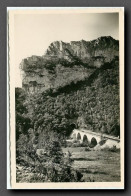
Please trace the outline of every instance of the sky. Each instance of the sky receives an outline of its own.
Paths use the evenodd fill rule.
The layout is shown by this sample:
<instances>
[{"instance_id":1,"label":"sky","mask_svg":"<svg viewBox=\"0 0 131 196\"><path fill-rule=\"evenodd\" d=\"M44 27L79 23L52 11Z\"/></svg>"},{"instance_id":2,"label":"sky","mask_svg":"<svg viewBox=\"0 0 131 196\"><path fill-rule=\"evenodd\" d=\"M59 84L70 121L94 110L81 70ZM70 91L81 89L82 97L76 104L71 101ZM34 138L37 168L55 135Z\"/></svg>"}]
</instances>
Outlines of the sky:
<instances>
[{"instance_id":1,"label":"sky","mask_svg":"<svg viewBox=\"0 0 131 196\"><path fill-rule=\"evenodd\" d=\"M46 49L47 49L51 42L56 41L62 41L66 42L84 40L89 41L97 38L101 36L111 36L114 38L119 40L119 17L117 13L79 13L74 14L18 14L14 16L14 36L15 42L14 40L15 58L15 76L17 77L16 82L16 87L21 87L22 83L20 72L19 65L23 58L30 57L28 56L36 55L40 56L44 54ZM17 79L19 75L19 80Z\"/></svg>"}]
</instances>

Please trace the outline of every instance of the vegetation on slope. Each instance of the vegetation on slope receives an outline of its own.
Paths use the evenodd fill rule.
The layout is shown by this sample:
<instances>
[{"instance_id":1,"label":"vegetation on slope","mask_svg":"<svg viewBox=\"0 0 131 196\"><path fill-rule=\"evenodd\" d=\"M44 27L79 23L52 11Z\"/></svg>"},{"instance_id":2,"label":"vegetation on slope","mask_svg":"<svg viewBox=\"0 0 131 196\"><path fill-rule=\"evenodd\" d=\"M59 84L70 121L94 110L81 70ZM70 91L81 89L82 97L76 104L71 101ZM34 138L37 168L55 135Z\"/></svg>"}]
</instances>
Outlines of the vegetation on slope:
<instances>
[{"instance_id":1,"label":"vegetation on slope","mask_svg":"<svg viewBox=\"0 0 131 196\"><path fill-rule=\"evenodd\" d=\"M43 128L49 125L57 132L68 136L72 130L71 124L74 122L80 127L85 127L93 131L106 133L111 134L117 136L120 134L119 129L119 66L118 59L114 59L110 64L108 63L101 67L96 69L91 76L86 79L82 81L78 81L77 83L73 83L73 82L69 85L55 89L50 89L45 92L27 98L24 106L29 109L29 105L31 109L30 115L32 123L36 132L39 130L40 133Z\"/></svg>"},{"instance_id":2,"label":"vegetation on slope","mask_svg":"<svg viewBox=\"0 0 131 196\"><path fill-rule=\"evenodd\" d=\"M32 95L27 95L22 89L16 88L16 149L17 163L23 165L32 170L32 174L29 179L24 181L31 182L40 182L51 181L55 182L62 181L82 181L82 174L78 171L72 169L72 164L69 156L65 157L61 150L61 146L65 146L65 140L70 134L75 127L75 125L79 127L84 127L93 131L109 134L116 136L120 136L119 107L119 62L116 57L111 63L105 63L102 67L95 69L93 73L88 77L81 81L73 82L65 86L47 90L45 92ZM37 149L44 148L45 153L38 156ZM20 182L22 180L16 179Z\"/></svg>"}]
</instances>

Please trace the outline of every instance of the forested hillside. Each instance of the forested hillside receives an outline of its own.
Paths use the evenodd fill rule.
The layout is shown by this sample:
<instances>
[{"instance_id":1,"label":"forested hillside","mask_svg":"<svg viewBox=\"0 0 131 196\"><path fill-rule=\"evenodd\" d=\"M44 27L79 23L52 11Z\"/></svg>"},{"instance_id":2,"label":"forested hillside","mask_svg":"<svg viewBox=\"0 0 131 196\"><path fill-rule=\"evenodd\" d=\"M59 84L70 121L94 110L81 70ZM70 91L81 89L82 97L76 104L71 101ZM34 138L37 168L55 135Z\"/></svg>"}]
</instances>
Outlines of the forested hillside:
<instances>
[{"instance_id":1,"label":"forested hillside","mask_svg":"<svg viewBox=\"0 0 131 196\"><path fill-rule=\"evenodd\" d=\"M26 120L24 123L24 127L26 123L27 128L29 128L29 121L31 127L37 132L39 133L48 126L51 126L52 130L56 131L59 133L64 134L68 136L72 130L72 124L74 124L80 128L84 127L92 131L105 133L117 136L119 136L120 132L119 121L119 62L118 58L116 58L109 63L106 63L100 68L95 69L93 73L88 77L81 81L75 82L71 82L70 84L63 87L55 88L46 90L42 93L32 94L34 95L28 95L23 91L19 89L16 89L16 105L17 113L21 114L23 120L24 116ZM19 101L22 92L25 96L24 101L21 96L21 101ZM17 127L19 124L19 114L16 120L17 120ZM20 110L18 109L19 104L23 104ZM23 126L23 132L25 129ZM25 107L26 109L22 108Z\"/></svg>"},{"instance_id":2,"label":"forested hillside","mask_svg":"<svg viewBox=\"0 0 131 196\"><path fill-rule=\"evenodd\" d=\"M95 70L93 74L88 78L83 81L76 83L72 83L62 88L55 89L55 92L49 91L48 94L48 98L46 93L43 93L43 95L39 95L35 100L34 117L37 127L46 126L50 123L52 124L53 128L60 132L64 131L68 134L69 125L75 122L76 126L80 127L84 127L90 130L110 134L117 136L120 134L119 131L119 87L118 89L119 81L119 67L118 60L115 60L110 63L109 68L106 64L102 68Z\"/></svg>"}]
</instances>

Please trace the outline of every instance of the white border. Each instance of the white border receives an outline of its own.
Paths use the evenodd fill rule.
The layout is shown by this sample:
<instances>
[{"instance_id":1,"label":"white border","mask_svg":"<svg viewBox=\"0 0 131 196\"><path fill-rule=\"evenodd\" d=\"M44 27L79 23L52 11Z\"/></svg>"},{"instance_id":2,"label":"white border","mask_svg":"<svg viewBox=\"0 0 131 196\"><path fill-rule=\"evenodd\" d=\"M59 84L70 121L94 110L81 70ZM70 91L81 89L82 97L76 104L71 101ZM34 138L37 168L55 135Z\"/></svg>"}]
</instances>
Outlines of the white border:
<instances>
[{"instance_id":1,"label":"white border","mask_svg":"<svg viewBox=\"0 0 131 196\"><path fill-rule=\"evenodd\" d=\"M14 98L11 102L9 106L9 99L8 99L11 94L9 91L12 92L12 86L11 84L9 89L9 80L11 83L11 77L10 80L8 75L9 67L9 60L11 65L12 65L13 59L8 58L8 54L11 58L13 53L13 52L11 48L10 48L12 45L11 45L7 47L7 95L7 147L7 189L124 189L124 143L123 144L121 151L121 175L122 179L120 183L118 182L101 182L93 183L89 182L85 183L16 183L14 178L16 175L12 175L12 185L11 187L10 180L11 179L10 172L10 160L12 164L12 160L13 160L10 156L10 136L9 117L11 120L13 116L14 119L14 115L9 116L9 107L15 106L14 105ZM47 13L53 13L57 11L59 13L66 13L68 9L70 13L73 11L81 13L84 11L84 13L99 12L119 12L120 15L121 13L121 20L119 20L119 31L121 35L120 36L122 35L120 45L120 77L121 78L120 83L120 98L121 96L120 103L121 107L120 116L121 129L124 130L124 8L122 7L118 7L114 8L110 7L106 8L107 7L89 7L91 8L83 7L32 7L8 7L7 9L7 13L12 10L12 13L24 13L28 11L28 13L34 12L34 11L38 13L38 12L42 13L43 11ZM7 26L8 33L7 34L7 40L8 46L10 42L10 40L8 37L9 30ZM11 143L11 149L14 149L15 145ZM124 134L122 131L122 137L123 143L124 141ZM10 36L14 33L11 29ZM10 70L10 74L12 72L13 74L13 70ZM13 138L12 133L11 134L11 138ZM11 168L15 168L12 165ZM15 173L15 170L13 170L13 173ZM12 154L12 150L11 150L11 154Z\"/></svg>"}]
</instances>

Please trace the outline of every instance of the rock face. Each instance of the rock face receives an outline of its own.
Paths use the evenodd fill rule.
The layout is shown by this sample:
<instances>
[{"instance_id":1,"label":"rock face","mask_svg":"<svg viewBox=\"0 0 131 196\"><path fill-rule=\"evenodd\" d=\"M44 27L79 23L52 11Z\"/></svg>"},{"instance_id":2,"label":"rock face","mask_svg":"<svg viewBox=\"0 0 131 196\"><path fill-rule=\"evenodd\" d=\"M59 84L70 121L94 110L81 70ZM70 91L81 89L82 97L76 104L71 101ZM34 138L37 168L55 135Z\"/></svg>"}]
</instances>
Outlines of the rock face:
<instances>
[{"instance_id":1,"label":"rock face","mask_svg":"<svg viewBox=\"0 0 131 196\"><path fill-rule=\"evenodd\" d=\"M113 38L109 36L110 37L101 37L95 40L91 41L87 41L83 40L79 41L72 41L69 43L65 43L61 41L57 41L52 43L48 48L45 54L46 55L56 56L59 58L63 58L69 61L69 62L73 60L73 58L77 57L80 60L85 63L89 63L89 62L97 66L101 66L96 62L110 62L115 57L113 56L118 56L119 46L118 41L114 40ZM95 60L95 64L94 62Z\"/></svg>"},{"instance_id":2,"label":"rock face","mask_svg":"<svg viewBox=\"0 0 131 196\"><path fill-rule=\"evenodd\" d=\"M23 73L22 85L26 92L31 93L35 93L42 92L48 89L52 88L52 89L65 86L73 82L77 82L83 80L88 77L92 74L94 70L99 68L106 63L110 63L114 58L119 56L119 42L111 37L101 37L95 40L91 41L87 41L83 40L79 41L71 41L70 43L66 43L61 41L57 41L50 44L50 45L43 56L32 56L22 60L20 67Z\"/></svg>"}]
</instances>

